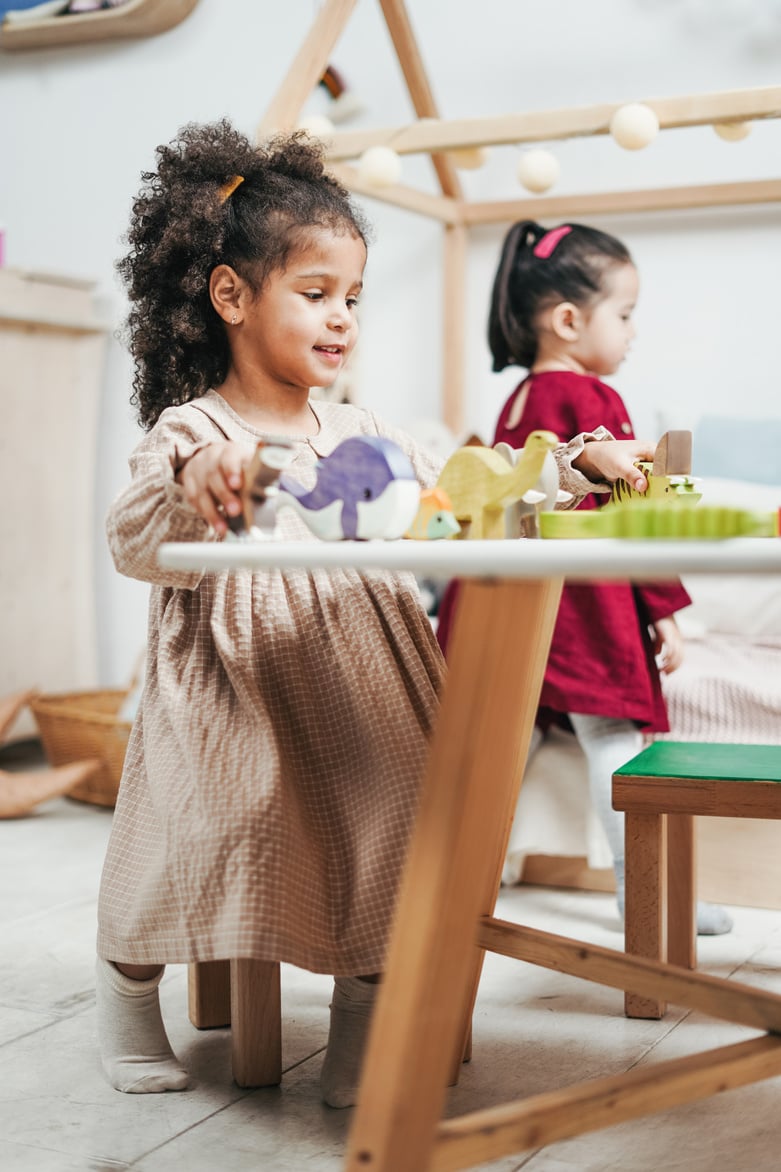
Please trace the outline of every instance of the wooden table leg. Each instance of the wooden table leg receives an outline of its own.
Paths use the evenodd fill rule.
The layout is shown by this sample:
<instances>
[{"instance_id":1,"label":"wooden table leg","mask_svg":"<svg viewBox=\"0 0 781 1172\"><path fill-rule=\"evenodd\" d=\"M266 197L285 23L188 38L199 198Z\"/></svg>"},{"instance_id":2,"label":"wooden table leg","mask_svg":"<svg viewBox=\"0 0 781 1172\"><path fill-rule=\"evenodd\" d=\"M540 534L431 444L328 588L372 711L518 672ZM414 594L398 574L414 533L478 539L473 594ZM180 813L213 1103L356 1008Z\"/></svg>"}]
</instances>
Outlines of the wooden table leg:
<instances>
[{"instance_id":1,"label":"wooden table leg","mask_svg":"<svg viewBox=\"0 0 781 1172\"><path fill-rule=\"evenodd\" d=\"M188 1013L191 1023L198 1029L225 1027L231 1025L230 996L230 961L226 960L193 963L188 966Z\"/></svg>"},{"instance_id":2,"label":"wooden table leg","mask_svg":"<svg viewBox=\"0 0 781 1172\"><path fill-rule=\"evenodd\" d=\"M665 959L665 834L664 815L627 811L625 815L625 949L626 953L657 960ZM625 1011L628 1017L649 1018L661 1018L666 1010L666 1004L627 991L625 995Z\"/></svg>"},{"instance_id":3,"label":"wooden table leg","mask_svg":"<svg viewBox=\"0 0 781 1172\"><path fill-rule=\"evenodd\" d=\"M506 841L537 705L561 588L560 580L464 583L453 639L449 675L429 757L418 816L398 900L385 974L374 1016L346 1162L351 1172L425 1172L444 1105L448 1072L464 1032L464 1015L479 967L478 924L502 864L498 856Z\"/></svg>"},{"instance_id":4,"label":"wooden table leg","mask_svg":"<svg viewBox=\"0 0 781 1172\"><path fill-rule=\"evenodd\" d=\"M254 1087L278 1085L282 1078L280 965L275 962L266 962L248 959L238 959L230 961L231 977L232 1056L234 1081L241 1087Z\"/></svg>"},{"instance_id":5,"label":"wooden table leg","mask_svg":"<svg viewBox=\"0 0 781 1172\"><path fill-rule=\"evenodd\" d=\"M678 814L667 814L667 895L668 937L667 958L670 963L691 969L696 969L696 876L694 837L694 820L692 815Z\"/></svg>"}]
</instances>

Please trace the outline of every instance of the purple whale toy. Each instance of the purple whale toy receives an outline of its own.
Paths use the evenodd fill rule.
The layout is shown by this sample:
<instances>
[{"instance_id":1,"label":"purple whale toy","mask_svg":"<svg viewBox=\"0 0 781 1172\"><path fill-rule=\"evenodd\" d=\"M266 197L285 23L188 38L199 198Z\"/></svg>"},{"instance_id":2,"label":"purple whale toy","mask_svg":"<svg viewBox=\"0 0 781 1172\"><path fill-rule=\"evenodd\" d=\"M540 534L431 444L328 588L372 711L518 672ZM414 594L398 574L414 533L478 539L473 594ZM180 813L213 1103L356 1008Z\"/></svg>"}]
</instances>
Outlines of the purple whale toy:
<instances>
[{"instance_id":1,"label":"purple whale toy","mask_svg":"<svg viewBox=\"0 0 781 1172\"><path fill-rule=\"evenodd\" d=\"M321 458L316 465L316 483L312 489L306 489L286 472L280 476L277 508L290 507L298 513L315 535L325 540L358 539L395 539L403 535L416 515L420 496L420 487L409 459L398 445L384 437L358 436L343 441L327 456Z\"/></svg>"}]
</instances>

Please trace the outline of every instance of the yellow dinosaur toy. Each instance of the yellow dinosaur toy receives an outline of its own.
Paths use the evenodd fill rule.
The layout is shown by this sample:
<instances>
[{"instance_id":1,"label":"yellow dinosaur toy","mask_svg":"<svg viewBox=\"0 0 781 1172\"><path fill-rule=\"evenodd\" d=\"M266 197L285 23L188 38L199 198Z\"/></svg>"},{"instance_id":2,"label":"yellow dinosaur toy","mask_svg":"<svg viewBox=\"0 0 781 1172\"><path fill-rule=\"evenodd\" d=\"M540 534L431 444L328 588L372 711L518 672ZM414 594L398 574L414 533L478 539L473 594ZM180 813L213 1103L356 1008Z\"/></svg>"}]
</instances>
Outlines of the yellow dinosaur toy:
<instances>
[{"instance_id":1,"label":"yellow dinosaur toy","mask_svg":"<svg viewBox=\"0 0 781 1172\"><path fill-rule=\"evenodd\" d=\"M451 500L454 515L462 526L469 525L466 535L469 539L503 539L505 535L505 509L534 487L540 477L546 454L558 445L558 437L550 431L535 431L529 435L516 466L511 467L503 455L491 448L472 446L461 447L449 457L439 477L437 487L445 491Z\"/></svg>"}]
</instances>

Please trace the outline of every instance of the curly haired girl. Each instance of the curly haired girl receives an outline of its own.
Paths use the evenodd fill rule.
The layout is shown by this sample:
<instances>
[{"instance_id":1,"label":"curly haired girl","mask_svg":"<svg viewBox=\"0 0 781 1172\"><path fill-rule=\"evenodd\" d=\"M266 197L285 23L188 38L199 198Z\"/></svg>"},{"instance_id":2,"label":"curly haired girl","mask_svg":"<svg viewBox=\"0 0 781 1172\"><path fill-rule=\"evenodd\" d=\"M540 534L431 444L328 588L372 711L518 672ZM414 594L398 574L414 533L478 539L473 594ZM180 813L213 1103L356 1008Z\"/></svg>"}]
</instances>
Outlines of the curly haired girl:
<instances>
[{"instance_id":1,"label":"curly haired girl","mask_svg":"<svg viewBox=\"0 0 781 1172\"><path fill-rule=\"evenodd\" d=\"M381 434L403 447L424 487L437 481L437 462L366 409L309 399L310 388L332 384L354 348L366 253L366 230L346 191L324 169L320 147L299 133L255 146L225 122L185 127L176 141L157 150L158 163L135 200L127 256L118 264L130 295L129 340L135 363L134 402L147 433L131 457L132 480L110 509L107 534L118 570L152 584L145 688L127 752L100 892L97 982L99 1032L104 1070L117 1090L137 1093L184 1089L189 1078L169 1045L160 1013L158 987L164 965L240 957L277 961L335 975L329 1039L320 1081L324 1100L337 1108L354 1103L364 1042L443 675L443 660L410 574L201 572L162 571L155 556L162 541L222 540L229 520L240 512L243 474L263 436L286 436L293 449L292 475L307 486L314 484L316 461L349 436ZM580 495L596 481L628 474L648 445L582 440L557 450L569 486ZM295 512L285 511L278 525L287 540L314 540Z\"/></svg>"}]
</instances>

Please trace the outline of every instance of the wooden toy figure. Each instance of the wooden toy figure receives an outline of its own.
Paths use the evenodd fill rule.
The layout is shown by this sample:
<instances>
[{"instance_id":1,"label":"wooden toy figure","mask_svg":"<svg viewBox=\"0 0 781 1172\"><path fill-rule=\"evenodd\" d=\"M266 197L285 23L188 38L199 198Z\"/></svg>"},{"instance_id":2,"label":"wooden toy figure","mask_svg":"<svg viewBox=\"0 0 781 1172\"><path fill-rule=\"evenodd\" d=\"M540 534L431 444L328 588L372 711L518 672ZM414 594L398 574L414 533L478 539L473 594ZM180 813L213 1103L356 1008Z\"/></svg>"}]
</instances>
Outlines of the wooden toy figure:
<instances>
[{"instance_id":1,"label":"wooden toy figure","mask_svg":"<svg viewBox=\"0 0 781 1172\"><path fill-rule=\"evenodd\" d=\"M331 454L317 461L315 486L310 491L284 472L279 481L278 508L292 507L317 536L325 540L356 539L394 539L402 536L415 518L420 498L420 487L409 459L398 445L385 437L360 435L342 441Z\"/></svg>"},{"instance_id":2,"label":"wooden toy figure","mask_svg":"<svg viewBox=\"0 0 781 1172\"><path fill-rule=\"evenodd\" d=\"M656 449L653 462L638 461L637 466L644 472L649 486L642 494L622 480L615 483L611 496L612 502L616 503L634 499L665 500L669 503L693 504L701 499L701 494L695 490L695 482L691 476L692 448L692 432L684 430L667 431L661 438Z\"/></svg>"},{"instance_id":3,"label":"wooden toy figure","mask_svg":"<svg viewBox=\"0 0 781 1172\"><path fill-rule=\"evenodd\" d=\"M449 457L437 482L437 487L443 489L452 500L454 516L463 525L470 525L466 535L470 539L503 539L505 535L505 509L523 497L539 480L546 455L558 445L558 437L550 431L537 431L530 434L517 465L512 468L502 454L489 448L469 446L460 448Z\"/></svg>"},{"instance_id":4,"label":"wooden toy figure","mask_svg":"<svg viewBox=\"0 0 781 1172\"><path fill-rule=\"evenodd\" d=\"M542 511L553 510L555 506L572 500L572 494L560 489L558 467L552 454L548 452L545 456L539 478L531 489L505 511L505 535L508 539L521 537L532 538L539 538L539 516ZM503 441L494 445L494 449L505 458L509 466L516 466L523 453L524 448L515 448Z\"/></svg>"},{"instance_id":5,"label":"wooden toy figure","mask_svg":"<svg viewBox=\"0 0 781 1172\"><path fill-rule=\"evenodd\" d=\"M294 449L290 443L281 440L258 443L253 459L247 470L242 498L243 510L239 515L228 519L229 529L234 533L254 537L273 537L276 530L276 509L278 501L279 481L282 470L290 464L294 455Z\"/></svg>"},{"instance_id":6,"label":"wooden toy figure","mask_svg":"<svg viewBox=\"0 0 781 1172\"><path fill-rule=\"evenodd\" d=\"M669 507L669 499L653 500L641 498L623 501L590 511L545 512L540 515L540 535L544 538L599 538L717 540L733 537L778 537L779 525L777 512L761 512L720 505L702 505L697 508Z\"/></svg>"},{"instance_id":7,"label":"wooden toy figure","mask_svg":"<svg viewBox=\"0 0 781 1172\"><path fill-rule=\"evenodd\" d=\"M404 535L408 538L422 540L431 540L452 538L460 533L460 527L452 511L452 504L446 493L440 488L424 489L421 494L420 504L416 515L410 527Z\"/></svg>"}]
</instances>

